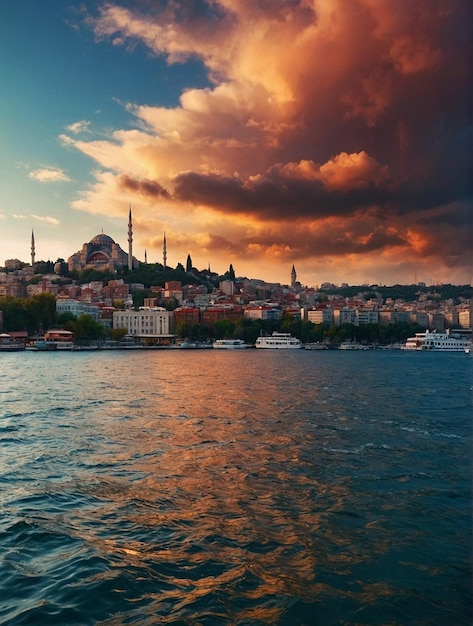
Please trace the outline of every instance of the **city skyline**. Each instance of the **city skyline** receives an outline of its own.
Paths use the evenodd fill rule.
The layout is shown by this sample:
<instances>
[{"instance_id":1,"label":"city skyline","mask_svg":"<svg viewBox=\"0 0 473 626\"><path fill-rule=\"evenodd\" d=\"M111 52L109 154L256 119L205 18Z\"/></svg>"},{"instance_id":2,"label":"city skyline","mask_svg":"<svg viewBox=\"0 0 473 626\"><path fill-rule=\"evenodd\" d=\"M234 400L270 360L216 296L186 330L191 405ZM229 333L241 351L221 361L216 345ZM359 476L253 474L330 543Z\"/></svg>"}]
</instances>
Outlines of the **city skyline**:
<instances>
[{"instance_id":1,"label":"city skyline","mask_svg":"<svg viewBox=\"0 0 473 626\"><path fill-rule=\"evenodd\" d=\"M353 0L348 7L339 1L209 2L84 2L77 6L58 0L50 0L46 9L33 0L0 5L1 82L0 125L2 184L0 188L0 265L8 258L29 259L31 231L35 232L36 259L66 258L102 230L126 250L128 206L133 206L133 255L162 263L164 231L167 238L168 265L174 267L190 254L195 266L224 273L231 262L239 275L288 284L293 264L302 284L443 282L471 285L471 122L467 96L471 19L468 3L401 1Z\"/></svg>"}]
</instances>

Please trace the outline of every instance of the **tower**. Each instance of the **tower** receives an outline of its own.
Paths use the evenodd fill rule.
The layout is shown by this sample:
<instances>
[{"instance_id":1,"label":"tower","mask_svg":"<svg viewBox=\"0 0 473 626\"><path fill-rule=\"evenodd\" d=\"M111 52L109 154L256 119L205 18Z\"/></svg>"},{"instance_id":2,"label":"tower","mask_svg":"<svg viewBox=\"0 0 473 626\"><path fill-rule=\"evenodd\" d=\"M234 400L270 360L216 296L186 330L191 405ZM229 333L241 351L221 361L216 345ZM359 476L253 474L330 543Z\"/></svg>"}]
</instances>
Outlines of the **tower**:
<instances>
[{"instance_id":1,"label":"tower","mask_svg":"<svg viewBox=\"0 0 473 626\"><path fill-rule=\"evenodd\" d=\"M292 267L291 274L291 288L294 289L295 289L296 285L297 276L294 264Z\"/></svg>"},{"instance_id":2,"label":"tower","mask_svg":"<svg viewBox=\"0 0 473 626\"><path fill-rule=\"evenodd\" d=\"M31 265L34 270L35 262L35 245L34 232L32 229L31 242Z\"/></svg>"},{"instance_id":3,"label":"tower","mask_svg":"<svg viewBox=\"0 0 473 626\"><path fill-rule=\"evenodd\" d=\"M167 254L166 235L164 231L163 246L163 268L165 269L167 265Z\"/></svg>"},{"instance_id":4,"label":"tower","mask_svg":"<svg viewBox=\"0 0 473 626\"><path fill-rule=\"evenodd\" d=\"M188 254L186 262L186 272L188 273L192 273L193 266L190 254Z\"/></svg>"},{"instance_id":5,"label":"tower","mask_svg":"<svg viewBox=\"0 0 473 626\"><path fill-rule=\"evenodd\" d=\"M129 210L128 234L128 269L131 271L133 267L132 246L133 238L132 217L131 204Z\"/></svg>"},{"instance_id":6,"label":"tower","mask_svg":"<svg viewBox=\"0 0 473 626\"><path fill-rule=\"evenodd\" d=\"M147 263L147 251L145 248L144 255L144 261L146 265Z\"/></svg>"}]
</instances>

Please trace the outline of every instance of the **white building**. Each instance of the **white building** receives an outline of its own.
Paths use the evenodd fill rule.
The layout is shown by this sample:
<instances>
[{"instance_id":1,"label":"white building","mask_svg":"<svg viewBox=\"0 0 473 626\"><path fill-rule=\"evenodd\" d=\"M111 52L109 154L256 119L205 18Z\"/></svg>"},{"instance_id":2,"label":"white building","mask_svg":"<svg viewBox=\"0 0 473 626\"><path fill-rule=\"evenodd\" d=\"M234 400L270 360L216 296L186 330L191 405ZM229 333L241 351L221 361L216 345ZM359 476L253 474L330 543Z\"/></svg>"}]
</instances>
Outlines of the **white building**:
<instances>
[{"instance_id":1,"label":"white building","mask_svg":"<svg viewBox=\"0 0 473 626\"><path fill-rule=\"evenodd\" d=\"M427 329L429 326L429 317L427 313L421 311L417 311L410 314L410 323L413 324L417 324L422 327Z\"/></svg>"},{"instance_id":2,"label":"white building","mask_svg":"<svg viewBox=\"0 0 473 626\"><path fill-rule=\"evenodd\" d=\"M357 313L357 325L374 324L379 324L379 310L372 308L370 309L358 309L356 313Z\"/></svg>"},{"instance_id":3,"label":"white building","mask_svg":"<svg viewBox=\"0 0 473 626\"><path fill-rule=\"evenodd\" d=\"M339 326L345 324L351 324L356 325L357 320L357 316L356 311L354 308L345 307L341 309L334 309L334 325Z\"/></svg>"},{"instance_id":4,"label":"white building","mask_svg":"<svg viewBox=\"0 0 473 626\"><path fill-rule=\"evenodd\" d=\"M307 320L315 324L324 324L333 325L334 319L334 314L333 309L329 308L323 308L325 309L309 310L307 312Z\"/></svg>"},{"instance_id":5,"label":"white building","mask_svg":"<svg viewBox=\"0 0 473 626\"><path fill-rule=\"evenodd\" d=\"M139 338L173 338L173 313L160 307L149 308L143 307L138 310L121 310L113 312L113 329L126 328L129 335Z\"/></svg>"},{"instance_id":6,"label":"white building","mask_svg":"<svg viewBox=\"0 0 473 626\"><path fill-rule=\"evenodd\" d=\"M247 307L244 311L244 316L246 319L250 319L269 320L267 319L280 320L282 317L282 309L266 306L258 306L256 307Z\"/></svg>"},{"instance_id":7,"label":"white building","mask_svg":"<svg viewBox=\"0 0 473 626\"><path fill-rule=\"evenodd\" d=\"M95 321L99 321L99 315L100 311L99 307L85 302L80 302L76 300L72 299L58 299L56 302L56 311L59 315L68 311L76 317L82 314L86 314L91 316Z\"/></svg>"}]
</instances>

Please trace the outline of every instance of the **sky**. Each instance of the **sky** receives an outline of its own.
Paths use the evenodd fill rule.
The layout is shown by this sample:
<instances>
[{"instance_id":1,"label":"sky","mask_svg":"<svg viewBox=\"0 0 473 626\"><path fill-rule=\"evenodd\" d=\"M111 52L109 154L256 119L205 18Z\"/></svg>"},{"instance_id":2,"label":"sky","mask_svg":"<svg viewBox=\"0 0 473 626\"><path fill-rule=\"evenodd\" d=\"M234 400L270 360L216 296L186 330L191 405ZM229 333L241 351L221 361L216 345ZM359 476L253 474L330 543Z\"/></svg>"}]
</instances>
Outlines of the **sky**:
<instances>
[{"instance_id":1,"label":"sky","mask_svg":"<svg viewBox=\"0 0 473 626\"><path fill-rule=\"evenodd\" d=\"M471 3L461 0L139 0L69 2L65 0L0 0L0 264L13 257L29 262L31 231L35 234L36 260L66 259L103 230L127 251L128 210L133 212L133 254L151 263L163 261L163 236L166 232L168 266L185 265L189 253L195 268L224 273L232 263L237 275L289 284L293 264L302 285L315 286L325 282L356 284L435 283L472 284L472 190Z\"/></svg>"}]
</instances>

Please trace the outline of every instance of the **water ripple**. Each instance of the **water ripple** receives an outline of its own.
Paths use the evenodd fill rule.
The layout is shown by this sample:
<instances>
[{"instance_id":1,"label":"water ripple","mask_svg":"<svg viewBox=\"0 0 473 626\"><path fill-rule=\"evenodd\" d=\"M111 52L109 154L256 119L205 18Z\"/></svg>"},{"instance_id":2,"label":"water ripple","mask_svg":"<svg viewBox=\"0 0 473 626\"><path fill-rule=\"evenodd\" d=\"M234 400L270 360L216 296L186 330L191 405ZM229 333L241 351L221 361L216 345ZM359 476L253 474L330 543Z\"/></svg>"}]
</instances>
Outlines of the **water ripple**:
<instances>
[{"instance_id":1,"label":"water ripple","mask_svg":"<svg viewBox=\"0 0 473 626\"><path fill-rule=\"evenodd\" d=\"M34 354L35 372L31 368L31 355L19 355L13 378L2 376L6 399L0 418L0 537L1 543L0 624L119 625L125 624L252 625L374 624L468 624L471 613L471 518L470 501L471 427L468 376L457 358L443 378L434 359L423 362L424 372L412 355L364 353L357 355L303 353L290 355L252 352L243 355L149 351L135 354L87 354L55 355L53 372L47 355ZM426 394L415 394L425 378L439 380L434 407ZM18 391L18 380L28 380L28 396ZM81 384L71 385L81 370Z\"/></svg>"}]
</instances>

